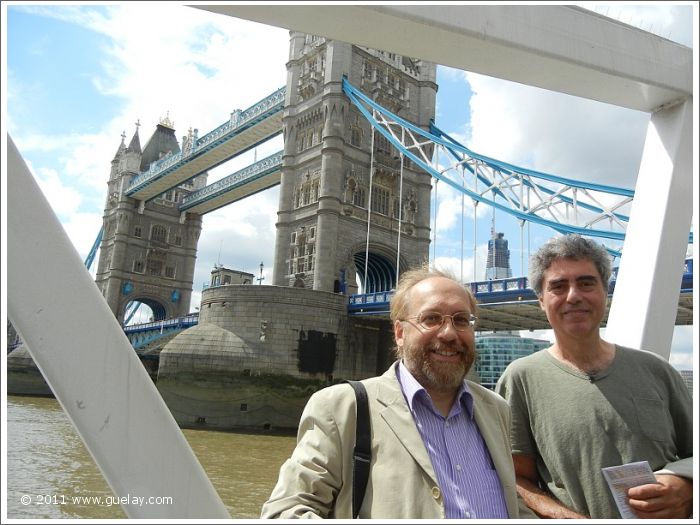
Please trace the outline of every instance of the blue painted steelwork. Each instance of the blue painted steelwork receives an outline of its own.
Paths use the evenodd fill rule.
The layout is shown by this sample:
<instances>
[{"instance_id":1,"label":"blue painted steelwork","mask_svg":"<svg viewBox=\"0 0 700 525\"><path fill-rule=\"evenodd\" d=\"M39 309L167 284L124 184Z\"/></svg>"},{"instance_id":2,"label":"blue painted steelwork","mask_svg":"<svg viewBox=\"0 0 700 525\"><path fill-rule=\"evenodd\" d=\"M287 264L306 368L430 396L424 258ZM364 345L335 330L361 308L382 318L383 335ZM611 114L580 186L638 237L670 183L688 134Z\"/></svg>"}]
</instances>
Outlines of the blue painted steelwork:
<instances>
[{"instance_id":1,"label":"blue painted steelwork","mask_svg":"<svg viewBox=\"0 0 700 525\"><path fill-rule=\"evenodd\" d=\"M362 282L363 290L368 294L394 289L395 285L396 270L394 265L383 256L375 253L370 252L367 267L367 283L364 282L365 252L358 252L353 257L357 271L358 276Z\"/></svg>"},{"instance_id":2,"label":"blue painted steelwork","mask_svg":"<svg viewBox=\"0 0 700 525\"><path fill-rule=\"evenodd\" d=\"M198 324L198 313L194 313L183 317L122 327L134 348L138 349L148 344L161 338L181 331Z\"/></svg>"},{"instance_id":3,"label":"blue painted steelwork","mask_svg":"<svg viewBox=\"0 0 700 525\"><path fill-rule=\"evenodd\" d=\"M533 170L514 166L508 163L475 153L460 144L431 122L430 127L431 133L451 142L457 147L461 147L468 152L469 157L481 160L492 169L497 170L510 177L522 172L532 177L578 188L606 192L633 197L633 191L604 185L592 184L556 176ZM454 159L462 162L463 166L480 180L483 184L490 185L491 181L476 171L472 165L460 160L459 153L452 148L446 148ZM585 209L599 214L606 212L602 208L583 202L575 202L573 198L563 195L557 197L567 204L580 206ZM552 196L557 195L555 191L541 184L534 184L530 179L523 179L523 184L529 188L536 189ZM622 221L628 222L630 217L617 213L612 214ZM498 188L493 188L494 193L506 199L505 194Z\"/></svg>"},{"instance_id":4,"label":"blue painted steelwork","mask_svg":"<svg viewBox=\"0 0 700 525\"><path fill-rule=\"evenodd\" d=\"M91 249L84 262L87 269L90 270L94 261L95 256L100 244L103 237L104 231L104 225L100 229Z\"/></svg>"},{"instance_id":5,"label":"blue painted steelwork","mask_svg":"<svg viewBox=\"0 0 700 525\"><path fill-rule=\"evenodd\" d=\"M529 287L528 277L515 277L513 278L488 280L469 283L470 289L480 306L499 303L533 303L538 301L533 289ZM391 290L386 292L351 295L348 300L348 314L353 315L375 315L388 313L391 298L395 292ZM686 259L680 290L680 293L693 292L693 259ZM618 268L614 267L608 287L609 296L614 292Z\"/></svg>"},{"instance_id":6,"label":"blue painted steelwork","mask_svg":"<svg viewBox=\"0 0 700 525\"><path fill-rule=\"evenodd\" d=\"M444 182L457 191L470 197L475 203L482 202L520 219L549 227L560 233L571 233L623 242L629 218L627 212L635 195L631 189L574 180L520 167L473 152L432 124L428 132L394 114L376 103L343 78L343 90L352 102L375 129L403 154L437 180ZM610 221L610 230L593 227L602 221ZM605 246L612 255L620 256L619 250ZM472 178L473 188L464 179L467 174ZM447 162L440 162L439 153L447 157ZM436 150L435 161L430 157L434 148Z\"/></svg>"},{"instance_id":7,"label":"blue painted steelwork","mask_svg":"<svg viewBox=\"0 0 700 525\"><path fill-rule=\"evenodd\" d=\"M228 176L184 197L179 207L179 211L185 211L195 206L211 200L246 184L262 178L280 170L282 165L282 159L283 151L280 151L240 170Z\"/></svg>"},{"instance_id":8,"label":"blue painted steelwork","mask_svg":"<svg viewBox=\"0 0 700 525\"><path fill-rule=\"evenodd\" d=\"M283 110L286 91L286 85L242 112L233 112L231 119L206 135L196 140L191 150L169 155L152 163L148 170L135 177L126 191L126 195L131 195L179 168L183 164L203 155L275 114ZM242 153L258 145L259 141L236 153ZM212 168L230 159L229 157L208 168ZM264 142L271 137L265 137ZM281 133L281 129L276 134Z\"/></svg>"},{"instance_id":9,"label":"blue painted steelwork","mask_svg":"<svg viewBox=\"0 0 700 525\"><path fill-rule=\"evenodd\" d=\"M385 291L372 293L351 295L348 299L348 313L351 315L372 315L385 314L389 312L390 301L394 294L394 290Z\"/></svg>"},{"instance_id":10,"label":"blue painted steelwork","mask_svg":"<svg viewBox=\"0 0 700 525\"><path fill-rule=\"evenodd\" d=\"M123 325L128 325L128 324L138 310L142 303L138 301L130 301L127 305L126 309L125 318Z\"/></svg>"}]
</instances>

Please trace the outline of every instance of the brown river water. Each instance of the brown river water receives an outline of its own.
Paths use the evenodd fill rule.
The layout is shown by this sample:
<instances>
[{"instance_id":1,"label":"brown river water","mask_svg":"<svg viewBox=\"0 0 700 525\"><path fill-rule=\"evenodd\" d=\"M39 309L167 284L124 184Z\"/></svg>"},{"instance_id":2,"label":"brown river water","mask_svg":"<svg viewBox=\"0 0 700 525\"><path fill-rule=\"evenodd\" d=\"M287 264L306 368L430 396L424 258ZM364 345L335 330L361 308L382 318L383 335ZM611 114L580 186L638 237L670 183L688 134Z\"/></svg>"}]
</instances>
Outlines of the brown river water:
<instances>
[{"instance_id":1,"label":"brown river water","mask_svg":"<svg viewBox=\"0 0 700 525\"><path fill-rule=\"evenodd\" d=\"M112 501L114 496L63 410L55 399L40 397L7 396L7 453L5 462L7 471L7 493L6 510L8 519L122 519L127 518L118 503ZM185 429L183 433L233 519L258 518L261 506L267 499L276 481L281 464L290 455L295 443L295 436L264 435Z\"/></svg>"}]
</instances>

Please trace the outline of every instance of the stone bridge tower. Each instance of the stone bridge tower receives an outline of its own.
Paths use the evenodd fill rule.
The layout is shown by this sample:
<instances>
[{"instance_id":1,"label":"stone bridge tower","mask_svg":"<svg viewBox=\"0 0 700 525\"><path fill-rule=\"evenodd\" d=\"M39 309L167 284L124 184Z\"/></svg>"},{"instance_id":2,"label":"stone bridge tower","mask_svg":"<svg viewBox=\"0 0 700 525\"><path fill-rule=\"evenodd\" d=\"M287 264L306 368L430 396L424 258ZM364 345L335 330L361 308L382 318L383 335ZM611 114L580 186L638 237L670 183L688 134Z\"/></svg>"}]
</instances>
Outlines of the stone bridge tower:
<instances>
[{"instance_id":1,"label":"stone bridge tower","mask_svg":"<svg viewBox=\"0 0 700 525\"><path fill-rule=\"evenodd\" d=\"M137 128L128 146L122 141L112 162L103 221L103 236L96 278L96 283L119 321L123 323L127 305L135 300L152 308L154 321L185 315L189 312L198 239L202 228L201 215L187 213L183 215L177 208L182 197L206 184L206 173L145 203L126 196L125 192L134 176L148 169L150 164L170 152L174 154L180 151L172 123L167 117L160 122L142 152Z\"/></svg>"},{"instance_id":2,"label":"stone bridge tower","mask_svg":"<svg viewBox=\"0 0 700 525\"><path fill-rule=\"evenodd\" d=\"M357 293L356 275L365 292L389 290L395 286L397 253L401 270L428 259L430 223L430 176L404 159L402 185L400 179L401 163L398 151L379 133L373 133L370 125L342 92L343 76L379 103L401 117L425 129L435 116L436 64L292 31L283 124L284 150L278 217L274 277L276 285L303 287L332 292ZM371 167L372 148L375 160Z\"/></svg>"}]
</instances>

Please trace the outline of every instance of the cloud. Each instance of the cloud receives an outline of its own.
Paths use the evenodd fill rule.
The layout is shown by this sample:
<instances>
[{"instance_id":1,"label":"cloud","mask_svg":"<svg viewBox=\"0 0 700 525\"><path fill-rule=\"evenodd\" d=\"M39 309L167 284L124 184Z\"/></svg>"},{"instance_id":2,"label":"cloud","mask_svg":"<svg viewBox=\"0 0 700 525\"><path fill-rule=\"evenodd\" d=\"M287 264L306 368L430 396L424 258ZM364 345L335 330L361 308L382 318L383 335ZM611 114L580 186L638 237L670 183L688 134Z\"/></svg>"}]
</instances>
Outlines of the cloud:
<instances>
[{"instance_id":1,"label":"cloud","mask_svg":"<svg viewBox=\"0 0 700 525\"><path fill-rule=\"evenodd\" d=\"M44 195L52 204L53 209L59 219L68 217L77 212L83 198L80 192L65 185L55 170L47 168L41 168L37 170L32 170L32 164L28 162L28 167L33 171L36 179Z\"/></svg>"},{"instance_id":2,"label":"cloud","mask_svg":"<svg viewBox=\"0 0 700 525\"><path fill-rule=\"evenodd\" d=\"M464 74L473 92L470 102L472 122L466 132L469 147L476 152L526 168L542 171L565 178L606 183L632 189L636 181L649 115L636 111L471 73Z\"/></svg>"},{"instance_id":3,"label":"cloud","mask_svg":"<svg viewBox=\"0 0 700 525\"><path fill-rule=\"evenodd\" d=\"M694 330L694 326L676 326L674 330L672 342L672 348L669 360L673 366L679 369L693 369L693 364L696 357L694 354L693 334Z\"/></svg>"},{"instance_id":4,"label":"cloud","mask_svg":"<svg viewBox=\"0 0 700 525\"><path fill-rule=\"evenodd\" d=\"M692 5L670 5L666 4L646 5L630 5L622 3L608 3L603 5L591 4L581 4L581 7L592 10L607 17L612 18L626 24L631 25L665 38L672 40L688 47L692 47L692 24L686 23L691 17L695 17Z\"/></svg>"},{"instance_id":5,"label":"cloud","mask_svg":"<svg viewBox=\"0 0 700 525\"><path fill-rule=\"evenodd\" d=\"M285 84L289 40L288 31L184 6L140 3L116 6L26 6L23 11L60 20L102 35L99 40L100 67L90 72L91 81L101 99L97 103L112 106L112 117L87 132L48 133L42 130L42 122L31 118L9 119L16 143L30 164L46 196L81 255L87 254L100 227L111 161L125 132L128 144L140 120L139 137L143 149L160 119L167 115L175 124L177 138L185 135L189 127L198 128L200 137L228 120L232 109L245 109ZM278 191L272 189L203 217L204 228L200 238L194 288L199 291L217 260L234 269L257 272L261 260L266 261L266 272L270 283ZM213 182L258 159L283 149L280 138L211 171L209 181ZM24 89L47 89L12 74L8 96L18 95ZM52 91L53 104L62 104L61 92ZM11 100L21 101L23 97L15 96Z\"/></svg>"},{"instance_id":6,"label":"cloud","mask_svg":"<svg viewBox=\"0 0 700 525\"><path fill-rule=\"evenodd\" d=\"M485 273L486 256L488 251L487 245L477 245L476 269L473 254L471 257L467 256L463 258L455 256L437 256L434 261L434 266L439 269L445 270L451 272L455 277L460 278L465 282L470 282L483 280ZM470 247L469 251L473 251Z\"/></svg>"}]
</instances>

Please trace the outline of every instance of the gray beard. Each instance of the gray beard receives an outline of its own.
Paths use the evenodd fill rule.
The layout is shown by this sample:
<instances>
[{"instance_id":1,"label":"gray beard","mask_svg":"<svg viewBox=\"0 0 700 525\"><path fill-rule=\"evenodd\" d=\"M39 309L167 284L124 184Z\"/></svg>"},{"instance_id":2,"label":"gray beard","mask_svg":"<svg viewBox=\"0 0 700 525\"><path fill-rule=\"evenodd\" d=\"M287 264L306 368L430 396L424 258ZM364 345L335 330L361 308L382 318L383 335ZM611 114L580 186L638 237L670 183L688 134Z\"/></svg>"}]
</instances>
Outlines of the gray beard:
<instances>
[{"instance_id":1,"label":"gray beard","mask_svg":"<svg viewBox=\"0 0 700 525\"><path fill-rule=\"evenodd\" d=\"M461 385L474 360L474 353L468 348L456 345L448 345L433 344L425 347L413 347L409 345L404 346L403 356L405 364L420 384L427 389L442 391L453 391ZM441 348L459 348L462 359L458 364L445 363L432 361L429 357L432 351Z\"/></svg>"}]
</instances>

